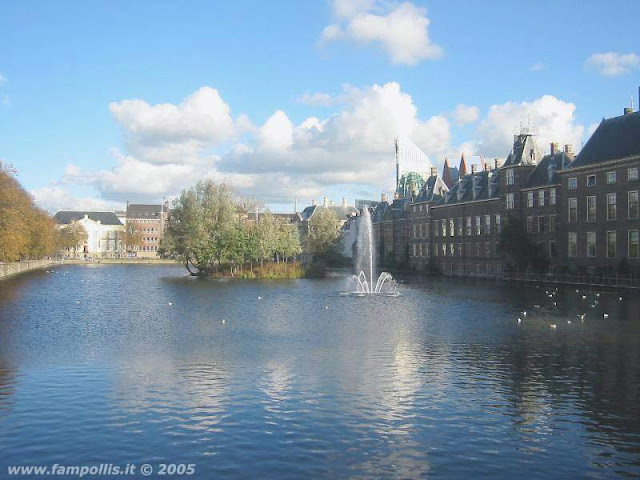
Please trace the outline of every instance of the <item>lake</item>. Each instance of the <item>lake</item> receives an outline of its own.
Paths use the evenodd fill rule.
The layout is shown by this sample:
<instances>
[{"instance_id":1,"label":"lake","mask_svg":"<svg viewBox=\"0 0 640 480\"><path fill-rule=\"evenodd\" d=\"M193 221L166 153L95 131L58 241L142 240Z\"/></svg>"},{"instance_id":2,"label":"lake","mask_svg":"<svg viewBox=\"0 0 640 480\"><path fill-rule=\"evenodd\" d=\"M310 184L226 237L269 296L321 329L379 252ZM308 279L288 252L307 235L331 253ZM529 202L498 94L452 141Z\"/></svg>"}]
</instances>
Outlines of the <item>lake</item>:
<instances>
[{"instance_id":1,"label":"lake","mask_svg":"<svg viewBox=\"0 0 640 480\"><path fill-rule=\"evenodd\" d=\"M401 281L399 297L341 295L347 280L343 277L281 281L202 280L191 278L178 266L91 265L54 267L53 273L36 272L0 282L0 477L5 478L9 465L135 465L150 464L155 479L193 464L192 478L472 478L476 479L621 478L640 475L640 302L637 293L578 292L568 287L547 293L544 286L437 279Z\"/></svg>"}]
</instances>

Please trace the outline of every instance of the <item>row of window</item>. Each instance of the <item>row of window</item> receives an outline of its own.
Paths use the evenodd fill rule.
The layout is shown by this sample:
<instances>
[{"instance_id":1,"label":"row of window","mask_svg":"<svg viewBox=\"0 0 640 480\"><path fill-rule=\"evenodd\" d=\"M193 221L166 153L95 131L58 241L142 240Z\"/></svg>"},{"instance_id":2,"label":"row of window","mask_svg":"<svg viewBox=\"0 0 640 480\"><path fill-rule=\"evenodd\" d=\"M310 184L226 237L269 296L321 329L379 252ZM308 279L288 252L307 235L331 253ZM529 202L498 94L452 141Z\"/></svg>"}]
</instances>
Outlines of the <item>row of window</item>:
<instances>
[{"instance_id":1,"label":"row of window","mask_svg":"<svg viewBox=\"0 0 640 480\"><path fill-rule=\"evenodd\" d=\"M638 180L638 167L632 167L627 169L627 181L633 181ZM615 184L617 181L617 175L616 171L610 171L605 173L605 179L607 184ZM596 174L586 175L586 186L591 187L596 186ZM578 182L577 177L568 177L568 189L576 189Z\"/></svg>"},{"instance_id":2,"label":"row of window","mask_svg":"<svg viewBox=\"0 0 640 480\"><path fill-rule=\"evenodd\" d=\"M430 244L426 243L421 243L413 244L411 253L413 257L429 257L432 252L434 257L463 257L463 246L466 245L465 252L465 257L492 257L497 255L497 242L478 242L476 243L441 243L443 244L434 243L433 250L431 253Z\"/></svg>"},{"instance_id":3,"label":"row of window","mask_svg":"<svg viewBox=\"0 0 640 480\"><path fill-rule=\"evenodd\" d=\"M158 237L143 237L143 241L150 242L156 242L158 241Z\"/></svg>"},{"instance_id":4,"label":"row of window","mask_svg":"<svg viewBox=\"0 0 640 480\"><path fill-rule=\"evenodd\" d=\"M548 232L552 233L557 231L557 215L553 215L545 216L527 216L527 233L544 233Z\"/></svg>"},{"instance_id":5,"label":"row of window","mask_svg":"<svg viewBox=\"0 0 640 480\"><path fill-rule=\"evenodd\" d=\"M638 219L640 215L639 198L639 191L631 191L627 193L627 219ZM617 220L617 193L610 193L605 195L607 200L606 209L606 220ZM597 218L597 207L596 196L587 196L586 217L586 222L595 222ZM578 215L578 203L577 198L568 198L568 223L577 223Z\"/></svg>"},{"instance_id":6,"label":"row of window","mask_svg":"<svg viewBox=\"0 0 640 480\"><path fill-rule=\"evenodd\" d=\"M434 237L445 237L481 235L489 235L493 233L500 233L501 227L501 218L500 214L493 215L493 224L492 221L492 215L475 216L475 217L470 216L438 220L434 220ZM413 224L413 238L428 238L430 234L428 222L423 224Z\"/></svg>"},{"instance_id":7,"label":"row of window","mask_svg":"<svg viewBox=\"0 0 640 480\"><path fill-rule=\"evenodd\" d=\"M627 247L627 254L628 258L639 258L639 248L640 242L638 230L629 230L627 233L628 240ZM606 254L607 258L614 258L618 256L617 239L617 231L608 231L606 234ZM597 236L596 232L586 232L586 257L597 257ZM568 257L578 257L577 238L577 232L568 232Z\"/></svg>"},{"instance_id":8,"label":"row of window","mask_svg":"<svg viewBox=\"0 0 640 480\"><path fill-rule=\"evenodd\" d=\"M537 198L539 207L545 206L548 197L548 205L556 205L556 189L552 188L548 190L548 194L544 189L538 190ZM528 191L527 194L527 207L531 208L535 206L535 200L536 196L534 191Z\"/></svg>"}]
</instances>

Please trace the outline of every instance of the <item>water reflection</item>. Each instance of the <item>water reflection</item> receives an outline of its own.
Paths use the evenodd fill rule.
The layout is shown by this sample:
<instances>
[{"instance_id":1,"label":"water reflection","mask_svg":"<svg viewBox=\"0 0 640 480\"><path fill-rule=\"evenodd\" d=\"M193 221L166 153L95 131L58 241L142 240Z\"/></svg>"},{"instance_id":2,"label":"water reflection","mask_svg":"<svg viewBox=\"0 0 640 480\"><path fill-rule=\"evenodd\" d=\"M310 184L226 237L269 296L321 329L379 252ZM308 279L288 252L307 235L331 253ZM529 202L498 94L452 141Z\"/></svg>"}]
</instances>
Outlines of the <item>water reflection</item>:
<instances>
[{"instance_id":1,"label":"water reflection","mask_svg":"<svg viewBox=\"0 0 640 480\"><path fill-rule=\"evenodd\" d=\"M0 297L0 438L5 463L68 463L106 459L135 462L157 460L196 463L202 477L244 478L251 476L290 478L452 477L509 478L526 468L528 478L608 476L640 475L640 325L636 315L640 301L630 298L620 302L613 294L590 292L586 301L573 291L561 290L550 299L543 288L512 288L508 286L443 281L403 286L403 297L367 298L339 296L344 280L277 282L193 281L174 268L69 267L69 275L29 276L8 285L6 291L19 293ZM576 319L584 308L590 308L584 323ZM529 314L520 325L516 320L525 308ZM597 298L599 303L592 308L584 302Z\"/></svg>"}]
</instances>

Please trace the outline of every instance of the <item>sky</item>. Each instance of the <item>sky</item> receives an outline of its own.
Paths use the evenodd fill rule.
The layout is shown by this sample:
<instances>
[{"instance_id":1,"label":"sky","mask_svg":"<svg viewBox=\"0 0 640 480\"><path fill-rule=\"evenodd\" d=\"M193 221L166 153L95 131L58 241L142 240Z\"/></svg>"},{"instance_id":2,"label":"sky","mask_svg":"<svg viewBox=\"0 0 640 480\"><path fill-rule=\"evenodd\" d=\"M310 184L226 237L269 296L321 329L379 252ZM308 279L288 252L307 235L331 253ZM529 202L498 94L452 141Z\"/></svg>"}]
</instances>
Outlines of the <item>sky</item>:
<instances>
[{"instance_id":1,"label":"sky","mask_svg":"<svg viewBox=\"0 0 640 480\"><path fill-rule=\"evenodd\" d=\"M515 130L522 124L535 126L543 151L553 141L580 149L603 118L617 117L632 100L637 110L640 81L640 3L636 0L577 0L522 2L495 0L419 0L400 2L383 0L251 1L27 1L0 1L0 162L14 166L19 180L41 207L53 213L60 209L123 210L125 203L158 203L206 178L230 184L240 195L256 198L273 211L289 212L323 198L351 203L357 198L378 199L395 188L394 137L409 137L440 170L446 157L456 166L461 156L482 155L486 159L507 157Z\"/></svg>"}]
</instances>

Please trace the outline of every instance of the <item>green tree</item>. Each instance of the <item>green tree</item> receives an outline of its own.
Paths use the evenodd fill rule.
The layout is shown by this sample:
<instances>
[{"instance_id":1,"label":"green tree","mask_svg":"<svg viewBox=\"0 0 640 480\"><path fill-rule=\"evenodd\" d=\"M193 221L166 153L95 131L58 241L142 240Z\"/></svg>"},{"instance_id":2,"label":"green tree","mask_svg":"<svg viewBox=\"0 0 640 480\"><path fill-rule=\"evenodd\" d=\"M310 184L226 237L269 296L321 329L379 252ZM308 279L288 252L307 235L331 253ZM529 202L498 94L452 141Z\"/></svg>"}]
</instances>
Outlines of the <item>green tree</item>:
<instances>
[{"instance_id":1,"label":"green tree","mask_svg":"<svg viewBox=\"0 0 640 480\"><path fill-rule=\"evenodd\" d=\"M288 222L282 221L279 226L278 233L278 247L277 249L281 256L285 261L302 253L302 248L300 238L299 230L297 226Z\"/></svg>"},{"instance_id":2,"label":"green tree","mask_svg":"<svg viewBox=\"0 0 640 480\"><path fill-rule=\"evenodd\" d=\"M508 217L500 233L498 244L498 251L506 257L511 265L520 270L529 266L533 267L536 271L544 271L548 266L548 259L543 251L538 245L534 244L527 234L523 224L520 220L514 217Z\"/></svg>"},{"instance_id":3,"label":"green tree","mask_svg":"<svg viewBox=\"0 0 640 480\"><path fill-rule=\"evenodd\" d=\"M308 223L308 232L306 240L306 251L311 254L320 256L326 253L336 244L339 237L339 230L340 222L337 216L331 209L324 207L318 207Z\"/></svg>"}]
</instances>

